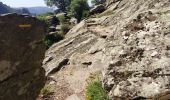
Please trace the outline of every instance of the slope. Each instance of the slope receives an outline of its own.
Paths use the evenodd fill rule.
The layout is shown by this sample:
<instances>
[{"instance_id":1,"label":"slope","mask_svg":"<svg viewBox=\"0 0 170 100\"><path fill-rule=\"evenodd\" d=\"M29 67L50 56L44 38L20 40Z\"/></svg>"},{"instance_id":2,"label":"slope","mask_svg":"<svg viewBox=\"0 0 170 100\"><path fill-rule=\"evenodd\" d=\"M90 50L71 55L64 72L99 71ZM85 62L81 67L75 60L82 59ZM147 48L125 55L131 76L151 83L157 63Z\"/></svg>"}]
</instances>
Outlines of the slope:
<instances>
[{"instance_id":1,"label":"slope","mask_svg":"<svg viewBox=\"0 0 170 100\"><path fill-rule=\"evenodd\" d=\"M105 5L107 9L102 16L96 16L96 18L91 18L84 20L68 32L65 39L62 41L53 45L46 53L46 58L44 59L43 66L46 71L46 75L52 78L52 86L54 86L54 100L64 100L70 98L69 96L73 96L80 99L80 100L85 98L85 94L87 81L91 74L93 74L97 72L101 72L103 87L107 90L109 95L111 99L115 98L122 99L138 99L142 98L149 99L159 99L166 98L170 90L169 85L170 81L169 73L170 75L170 62L169 64L170 56L170 51L169 47L170 41L169 37L170 29L170 12L169 8L170 4L169 0L159 1L161 0L106 0ZM112 12L112 14L107 14L107 12Z\"/></svg>"}]
</instances>

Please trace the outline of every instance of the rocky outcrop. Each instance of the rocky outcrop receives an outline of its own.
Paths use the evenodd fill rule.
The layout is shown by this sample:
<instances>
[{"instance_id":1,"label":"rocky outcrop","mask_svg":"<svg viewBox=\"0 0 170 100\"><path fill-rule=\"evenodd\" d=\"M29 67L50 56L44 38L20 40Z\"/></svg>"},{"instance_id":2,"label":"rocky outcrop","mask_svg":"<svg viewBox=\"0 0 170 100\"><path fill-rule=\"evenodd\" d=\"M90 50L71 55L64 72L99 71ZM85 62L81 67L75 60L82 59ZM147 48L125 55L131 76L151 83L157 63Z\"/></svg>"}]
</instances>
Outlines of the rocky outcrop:
<instances>
[{"instance_id":1,"label":"rocky outcrop","mask_svg":"<svg viewBox=\"0 0 170 100\"><path fill-rule=\"evenodd\" d=\"M111 45L113 46L105 49L105 55L104 59L108 59L102 62L105 63L103 75L104 75L103 84L106 90L109 91L110 98L118 97L126 99L145 98L160 99L162 95L166 95L170 91L169 84L169 65L170 67L169 58L169 35L168 37L170 25L168 12L170 14L168 5L170 5L168 1L164 1L146 0L142 1L134 0L122 0L117 6L114 11L115 15L109 18L103 22L103 24L112 25L113 31L114 32L113 37L113 41L107 45Z\"/></svg>"},{"instance_id":2,"label":"rocky outcrop","mask_svg":"<svg viewBox=\"0 0 170 100\"><path fill-rule=\"evenodd\" d=\"M105 10L105 6L102 4L101 4L94 6L90 11L90 13L91 15L99 13L101 13Z\"/></svg>"},{"instance_id":3,"label":"rocky outcrop","mask_svg":"<svg viewBox=\"0 0 170 100\"><path fill-rule=\"evenodd\" d=\"M134 100L143 99L158 99L167 100L170 89L170 78L169 73L170 67L169 47L170 41L169 37L170 29L170 13L169 9L170 4L169 0L162 0L164 1L156 0L110 0L105 4L108 4L107 9L104 13L104 15L99 18L90 18L81 22L71 30L67 33L66 38L62 41L53 45L46 53L46 58L44 61L44 68L46 69L47 75L54 75L58 81L54 84L62 85L58 83L65 81L67 89L63 91L70 93L64 98L74 95L79 98L83 98L83 94L85 90L85 86L86 80L90 75L89 73L94 73L97 71L102 71L102 77L103 86L108 92L111 99L136 99ZM61 64L66 58L68 61L67 63ZM107 12L113 12L113 14L107 14Z\"/></svg>"},{"instance_id":4,"label":"rocky outcrop","mask_svg":"<svg viewBox=\"0 0 170 100\"><path fill-rule=\"evenodd\" d=\"M39 93L45 82L45 72L43 68L41 68L43 56L44 58L45 47L42 43L42 38L44 37L45 33L44 27L42 22L33 17L26 15L11 14L8 14L4 15L0 15L0 100L35 100L36 97Z\"/></svg>"}]
</instances>

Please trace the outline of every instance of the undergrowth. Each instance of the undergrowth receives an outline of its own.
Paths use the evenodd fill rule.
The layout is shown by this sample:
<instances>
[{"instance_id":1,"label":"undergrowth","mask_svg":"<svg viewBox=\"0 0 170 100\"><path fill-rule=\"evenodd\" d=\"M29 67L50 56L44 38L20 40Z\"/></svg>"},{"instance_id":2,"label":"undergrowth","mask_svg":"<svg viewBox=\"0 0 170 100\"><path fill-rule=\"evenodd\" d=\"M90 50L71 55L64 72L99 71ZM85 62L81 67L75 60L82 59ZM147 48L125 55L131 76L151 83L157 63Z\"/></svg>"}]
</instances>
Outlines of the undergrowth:
<instances>
[{"instance_id":1,"label":"undergrowth","mask_svg":"<svg viewBox=\"0 0 170 100\"><path fill-rule=\"evenodd\" d=\"M85 100L109 100L109 98L107 94L106 89L105 91L102 87L102 84L98 76L95 76L98 74L95 74L90 76L91 81L88 82L88 85L86 89L86 95Z\"/></svg>"}]
</instances>

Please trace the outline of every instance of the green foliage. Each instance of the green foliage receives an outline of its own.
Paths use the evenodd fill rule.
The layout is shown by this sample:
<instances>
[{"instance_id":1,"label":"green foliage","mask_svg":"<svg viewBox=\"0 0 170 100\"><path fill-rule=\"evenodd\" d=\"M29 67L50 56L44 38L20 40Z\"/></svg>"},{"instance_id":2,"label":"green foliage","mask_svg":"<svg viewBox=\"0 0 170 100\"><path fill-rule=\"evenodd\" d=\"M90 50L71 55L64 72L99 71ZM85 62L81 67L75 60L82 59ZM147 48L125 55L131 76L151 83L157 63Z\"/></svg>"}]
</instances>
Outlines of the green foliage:
<instances>
[{"instance_id":1,"label":"green foliage","mask_svg":"<svg viewBox=\"0 0 170 100\"><path fill-rule=\"evenodd\" d=\"M45 87L41 89L41 94L45 95L49 95L47 94L51 93L51 90L49 86L43 86Z\"/></svg>"},{"instance_id":2,"label":"green foliage","mask_svg":"<svg viewBox=\"0 0 170 100\"><path fill-rule=\"evenodd\" d=\"M56 32L56 33L46 35L46 36L43 40L47 48L48 48L53 44L57 42L58 42L64 38L63 35L60 34Z\"/></svg>"},{"instance_id":3,"label":"green foliage","mask_svg":"<svg viewBox=\"0 0 170 100\"><path fill-rule=\"evenodd\" d=\"M65 11L66 11L66 8L70 5L71 1L72 0L44 0L47 6L51 6L49 7L56 6L58 8L60 9L58 10Z\"/></svg>"},{"instance_id":4,"label":"green foliage","mask_svg":"<svg viewBox=\"0 0 170 100\"><path fill-rule=\"evenodd\" d=\"M68 8L68 15L71 17L75 17L78 21L79 22L83 19L89 16L89 6L87 2L87 0L73 0Z\"/></svg>"},{"instance_id":5,"label":"green foliage","mask_svg":"<svg viewBox=\"0 0 170 100\"><path fill-rule=\"evenodd\" d=\"M93 0L90 2L94 5L98 5L104 3L104 0Z\"/></svg>"},{"instance_id":6,"label":"green foliage","mask_svg":"<svg viewBox=\"0 0 170 100\"><path fill-rule=\"evenodd\" d=\"M70 28L68 24L62 24L61 27L61 34L64 35L70 30Z\"/></svg>"},{"instance_id":7,"label":"green foliage","mask_svg":"<svg viewBox=\"0 0 170 100\"><path fill-rule=\"evenodd\" d=\"M45 24L46 29L47 31L49 26L50 28L50 23L47 19L48 16L51 16L55 14L51 12L48 12L37 16L36 17L36 18L44 22Z\"/></svg>"},{"instance_id":8,"label":"green foliage","mask_svg":"<svg viewBox=\"0 0 170 100\"><path fill-rule=\"evenodd\" d=\"M47 19L48 16L50 16L54 15L54 13L48 12L37 16L36 17L36 18L44 22L45 22L46 26L47 27L51 26L48 24L50 24L48 20Z\"/></svg>"},{"instance_id":9,"label":"green foliage","mask_svg":"<svg viewBox=\"0 0 170 100\"><path fill-rule=\"evenodd\" d=\"M62 15L58 16L58 18L60 22L60 24L64 24L63 23L67 22L67 20L65 16L64 15L63 13Z\"/></svg>"},{"instance_id":10,"label":"green foliage","mask_svg":"<svg viewBox=\"0 0 170 100\"><path fill-rule=\"evenodd\" d=\"M106 91L102 88L102 85L100 81L98 80L94 81L93 81L88 84L86 94L86 100L109 100L109 98Z\"/></svg>"},{"instance_id":11,"label":"green foliage","mask_svg":"<svg viewBox=\"0 0 170 100\"><path fill-rule=\"evenodd\" d=\"M81 20L86 18L90 16L90 14L89 10L84 10L82 16Z\"/></svg>"},{"instance_id":12,"label":"green foliage","mask_svg":"<svg viewBox=\"0 0 170 100\"><path fill-rule=\"evenodd\" d=\"M48 12L37 16L38 19L43 21L47 20L47 17L50 16L54 15L54 13L50 12Z\"/></svg>"}]
</instances>

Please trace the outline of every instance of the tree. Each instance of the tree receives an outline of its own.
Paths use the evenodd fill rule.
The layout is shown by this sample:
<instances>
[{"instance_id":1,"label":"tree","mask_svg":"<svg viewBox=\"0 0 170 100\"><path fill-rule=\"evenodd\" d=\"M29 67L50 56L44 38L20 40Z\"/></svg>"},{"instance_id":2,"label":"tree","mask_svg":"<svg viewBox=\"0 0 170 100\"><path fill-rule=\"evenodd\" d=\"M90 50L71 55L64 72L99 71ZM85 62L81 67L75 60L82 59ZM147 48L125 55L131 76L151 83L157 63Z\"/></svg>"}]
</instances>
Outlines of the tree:
<instances>
[{"instance_id":1,"label":"tree","mask_svg":"<svg viewBox=\"0 0 170 100\"><path fill-rule=\"evenodd\" d=\"M68 8L69 10L68 16L69 15L71 17L75 17L78 21L79 22L84 18L89 16L89 6L87 2L87 0L73 0Z\"/></svg>"},{"instance_id":2,"label":"tree","mask_svg":"<svg viewBox=\"0 0 170 100\"><path fill-rule=\"evenodd\" d=\"M54 6L58 7L58 9L64 12L65 12L67 7L70 5L71 1L72 0L44 0L48 7L49 5L50 7Z\"/></svg>"}]
</instances>

